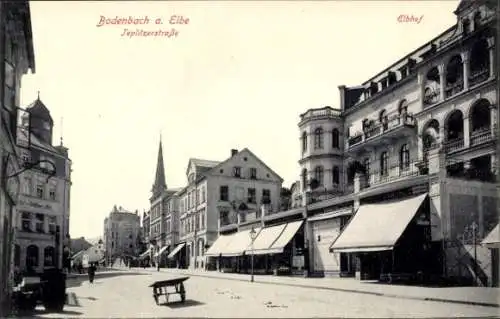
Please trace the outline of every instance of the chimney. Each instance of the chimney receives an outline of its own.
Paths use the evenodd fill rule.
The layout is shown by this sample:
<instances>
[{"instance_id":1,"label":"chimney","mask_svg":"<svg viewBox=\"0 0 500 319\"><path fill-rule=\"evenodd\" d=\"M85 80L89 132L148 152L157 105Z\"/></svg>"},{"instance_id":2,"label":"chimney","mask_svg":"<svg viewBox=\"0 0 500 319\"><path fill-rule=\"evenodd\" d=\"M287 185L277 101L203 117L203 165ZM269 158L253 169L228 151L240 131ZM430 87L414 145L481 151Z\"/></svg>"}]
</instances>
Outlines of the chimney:
<instances>
[{"instance_id":1,"label":"chimney","mask_svg":"<svg viewBox=\"0 0 500 319\"><path fill-rule=\"evenodd\" d=\"M340 106L342 111L346 110L345 109L345 94L346 86L344 85L340 85L342 86L338 86L340 98Z\"/></svg>"},{"instance_id":2,"label":"chimney","mask_svg":"<svg viewBox=\"0 0 500 319\"><path fill-rule=\"evenodd\" d=\"M231 157L235 156L238 152L238 150L236 149L231 149Z\"/></svg>"}]
</instances>

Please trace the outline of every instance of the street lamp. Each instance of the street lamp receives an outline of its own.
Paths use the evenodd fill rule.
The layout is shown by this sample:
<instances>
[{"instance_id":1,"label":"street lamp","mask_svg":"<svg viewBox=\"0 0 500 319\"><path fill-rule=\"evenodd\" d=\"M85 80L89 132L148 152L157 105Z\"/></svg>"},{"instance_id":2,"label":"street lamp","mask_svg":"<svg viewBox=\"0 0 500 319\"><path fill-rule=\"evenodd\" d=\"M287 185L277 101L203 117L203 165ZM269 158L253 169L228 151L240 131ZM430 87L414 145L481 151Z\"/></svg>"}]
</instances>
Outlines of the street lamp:
<instances>
[{"instance_id":1,"label":"street lamp","mask_svg":"<svg viewBox=\"0 0 500 319\"><path fill-rule=\"evenodd\" d=\"M256 236L256 232L253 226L252 227L250 232L251 244L251 282L254 282L254 241Z\"/></svg>"}]
</instances>

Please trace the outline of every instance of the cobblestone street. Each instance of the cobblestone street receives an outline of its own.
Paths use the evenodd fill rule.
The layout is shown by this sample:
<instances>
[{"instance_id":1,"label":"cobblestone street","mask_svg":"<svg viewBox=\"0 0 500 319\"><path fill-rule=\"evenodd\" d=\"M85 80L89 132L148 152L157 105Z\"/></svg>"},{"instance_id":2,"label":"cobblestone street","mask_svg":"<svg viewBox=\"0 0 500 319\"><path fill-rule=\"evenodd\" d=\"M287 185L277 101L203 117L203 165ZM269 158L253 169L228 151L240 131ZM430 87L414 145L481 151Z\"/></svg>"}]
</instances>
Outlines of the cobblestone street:
<instances>
[{"instance_id":1,"label":"cobblestone street","mask_svg":"<svg viewBox=\"0 0 500 319\"><path fill-rule=\"evenodd\" d=\"M152 297L152 290L147 286L155 281L174 277L173 273L144 271L139 273L133 273L104 277L98 277L92 286L86 281L69 284L69 304L65 308L65 312L60 314L39 312L37 316L42 318L69 317L276 317L452 317L473 317L498 316L499 312L498 308L455 304L450 303L401 299L364 294L258 283L193 276L185 282L187 297L185 304L177 303L178 295L171 296L171 304L157 306Z\"/></svg>"}]
</instances>

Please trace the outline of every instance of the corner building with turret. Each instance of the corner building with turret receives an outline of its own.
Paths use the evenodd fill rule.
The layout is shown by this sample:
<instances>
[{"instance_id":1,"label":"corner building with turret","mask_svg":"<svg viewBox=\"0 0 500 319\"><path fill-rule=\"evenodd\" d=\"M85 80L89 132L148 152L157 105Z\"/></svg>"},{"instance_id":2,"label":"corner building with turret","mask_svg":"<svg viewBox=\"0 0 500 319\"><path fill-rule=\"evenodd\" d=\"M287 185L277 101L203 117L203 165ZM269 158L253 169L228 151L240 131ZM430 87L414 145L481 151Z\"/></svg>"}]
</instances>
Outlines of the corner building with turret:
<instances>
[{"instance_id":1,"label":"corner building with turret","mask_svg":"<svg viewBox=\"0 0 500 319\"><path fill-rule=\"evenodd\" d=\"M458 23L360 85L350 87L340 86L340 110L329 107L308 110L300 116L300 175L297 195L305 210L305 245L308 252L307 268L311 275L329 276L357 276L361 279L404 280L426 280L451 281L486 286L498 286L499 278L498 248L482 244L486 237L496 236L498 245L498 197L497 184L498 157L496 146L498 142L498 66L495 58L499 53L495 38L496 8L491 1L461 1L455 12Z\"/></svg>"}]
</instances>

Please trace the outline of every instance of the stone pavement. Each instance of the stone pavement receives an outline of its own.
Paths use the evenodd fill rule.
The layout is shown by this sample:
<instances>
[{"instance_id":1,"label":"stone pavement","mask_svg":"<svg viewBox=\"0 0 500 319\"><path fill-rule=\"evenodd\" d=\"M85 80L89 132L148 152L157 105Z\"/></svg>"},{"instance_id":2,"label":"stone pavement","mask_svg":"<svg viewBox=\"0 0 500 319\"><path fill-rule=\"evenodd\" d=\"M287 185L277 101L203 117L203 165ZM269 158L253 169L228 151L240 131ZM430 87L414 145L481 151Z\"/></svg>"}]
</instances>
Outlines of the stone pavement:
<instances>
[{"instance_id":1,"label":"stone pavement","mask_svg":"<svg viewBox=\"0 0 500 319\"><path fill-rule=\"evenodd\" d=\"M270 284L339 291L354 293L369 294L379 296L398 298L451 303L474 305L493 307L500 308L500 288L484 287L445 287L441 288L390 284L384 284L373 281L363 281L353 278L308 278L265 275L254 275L254 282ZM162 268L161 272L175 273L213 278L218 278L231 280L250 281L250 275L244 274L224 273L213 271ZM147 269L147 271L157 271L152 269Z\"/></svg>"},{"instance_id":2,"label":"stone pavement","mask_svg":"<svg viewBox=\"0 0 500 319\"><path fill-rule=\"evenodd\" d=\"M129 271L104 273L92 284L82 278L78 278L68 281L68 300L68 304L62 313L49 313L39 309L35 316L39 318L65 318L70 317L93 318L126 318L180 317L189 318L203 317L234 318L301 318L322 317L359 318L363 317L380 318L390 318L469 317L473 318L486 317L498 317L498 308L433 302L427 301L391 298L370 294L362 294L324 289L297 287L257 282L251 283L244 280L226 280L193 274L185 283L187 294L186 303L178 303L179 297L175 295L170 298L170 303L156 305L152 297L152 289L148 286L154 282L179 276L180 272L172 272L134 269Z\"/></svg>"}]
</instances>

